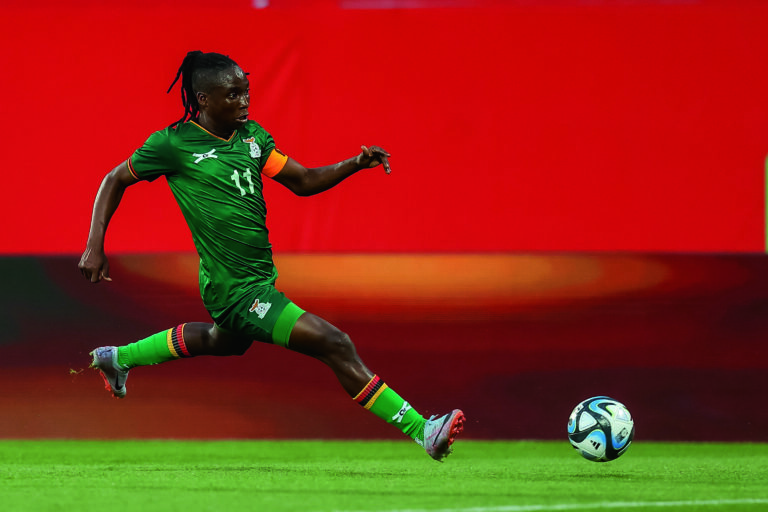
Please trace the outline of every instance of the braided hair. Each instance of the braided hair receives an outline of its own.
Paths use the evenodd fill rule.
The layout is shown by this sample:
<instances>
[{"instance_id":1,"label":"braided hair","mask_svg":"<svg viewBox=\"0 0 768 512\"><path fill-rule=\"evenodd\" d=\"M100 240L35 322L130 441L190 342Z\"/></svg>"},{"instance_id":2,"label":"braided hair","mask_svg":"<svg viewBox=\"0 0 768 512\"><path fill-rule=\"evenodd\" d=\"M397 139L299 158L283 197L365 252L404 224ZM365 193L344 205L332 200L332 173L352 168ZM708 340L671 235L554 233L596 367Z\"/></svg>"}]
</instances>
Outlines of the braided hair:
<instances>
[{"instance_id":1,"label":"braided hair","mask_svg":"<svg viewBox=\"0 0 768 512\"><path fill-rule=\"evenodd\" d=\"M234 66L239 67L236 62L228 56L212 52L207 53L198 50L188 52L181 64L174 80L167 92L169 93L181 77L181 96L184 109L184 114L181 119L171 124L170 127L175 127L190 119L195 120L199 115L199 106L196 95L197 92L207 92L217 79L219 72L230 69Z\"/></svg>"}]
</instances>

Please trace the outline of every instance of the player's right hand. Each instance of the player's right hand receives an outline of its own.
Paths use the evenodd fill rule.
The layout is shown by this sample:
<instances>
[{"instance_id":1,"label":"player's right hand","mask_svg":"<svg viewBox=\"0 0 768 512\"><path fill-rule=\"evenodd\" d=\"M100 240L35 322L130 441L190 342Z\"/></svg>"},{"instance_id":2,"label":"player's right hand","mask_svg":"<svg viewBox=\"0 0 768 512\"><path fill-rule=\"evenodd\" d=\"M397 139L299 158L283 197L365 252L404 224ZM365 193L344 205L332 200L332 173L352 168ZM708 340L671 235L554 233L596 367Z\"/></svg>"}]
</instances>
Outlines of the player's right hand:
<instances>
[{"instance_id":1,"label":"player's right hand","mask_svg":"<svg viewBox=\"0 0 768 512\"><path fill-rule=\"evenodd\" d=\"M84 252L78 265L82 275L92 283L98 283L103 280L108 281L113 281L109 276L109 262L103 250L95 250L89 247Z\"/></svg>"}]
</instances>

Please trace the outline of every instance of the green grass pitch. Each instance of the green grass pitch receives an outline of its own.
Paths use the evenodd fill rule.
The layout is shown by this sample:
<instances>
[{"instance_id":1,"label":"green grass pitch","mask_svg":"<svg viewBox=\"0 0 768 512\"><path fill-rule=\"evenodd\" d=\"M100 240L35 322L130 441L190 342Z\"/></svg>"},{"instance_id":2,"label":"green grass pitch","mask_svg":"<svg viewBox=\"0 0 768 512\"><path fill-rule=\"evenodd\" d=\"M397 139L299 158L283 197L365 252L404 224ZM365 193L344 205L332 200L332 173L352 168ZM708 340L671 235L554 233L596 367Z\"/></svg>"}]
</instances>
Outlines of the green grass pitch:
<instances>
[{"instance_id":1,"label":"green grass pitch","mask_svg":"<svg viewBox=\"0 0 768 512\"><path fill-rule=\"evenodd\" d=\"M454 453L443 464L432 461L415 444L405 441L379 442L283 441L157 441L0 441L0 509L10 512L23 511L178 511L427 512L501 512L591 510L768 511L768 444L693 444L636 442L622 458L608 463L595 463L584 460L565 442L458 441Z\"/></svg>"}]
</instances>

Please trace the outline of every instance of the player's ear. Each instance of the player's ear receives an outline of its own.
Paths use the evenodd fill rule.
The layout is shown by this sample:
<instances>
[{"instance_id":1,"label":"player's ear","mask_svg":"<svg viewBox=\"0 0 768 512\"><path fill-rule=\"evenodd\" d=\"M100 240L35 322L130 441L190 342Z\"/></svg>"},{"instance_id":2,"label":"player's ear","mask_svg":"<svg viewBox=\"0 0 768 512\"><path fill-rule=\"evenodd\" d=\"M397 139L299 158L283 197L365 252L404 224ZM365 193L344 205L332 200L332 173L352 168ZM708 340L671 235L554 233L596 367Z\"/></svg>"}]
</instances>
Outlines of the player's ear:
<instances>
[{"instance_id":1,"label":"player's ear","mask_svg":"<svg viewBox=\"0 0 768 512\"><path fill-rule=\"evenodd\" d=\"M202 92L196 92L196 97L198 104L201 108L208 105L207 97L206 93Z\"/></svg>"}]
</instances>

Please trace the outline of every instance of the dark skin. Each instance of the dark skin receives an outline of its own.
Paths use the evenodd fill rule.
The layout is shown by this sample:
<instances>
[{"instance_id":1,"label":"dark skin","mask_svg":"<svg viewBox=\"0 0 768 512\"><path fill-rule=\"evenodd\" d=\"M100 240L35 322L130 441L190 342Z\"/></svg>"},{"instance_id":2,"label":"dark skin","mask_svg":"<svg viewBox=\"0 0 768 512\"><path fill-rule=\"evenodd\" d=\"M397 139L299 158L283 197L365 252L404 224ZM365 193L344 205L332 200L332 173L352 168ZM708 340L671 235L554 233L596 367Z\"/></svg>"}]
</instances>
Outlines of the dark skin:
<instances>
[{"instance_id":1,"label":"dark skin","mask_svg":"<svg viewBox=\"0 0 768 512\"><path fill-rule=\"evenodd\" d=\"M324 363L332 370L347 393L353 397L362 390L374 375L361 361L349 336L325 320L307 311L300 317L290 335L289 349L313 357ZM249 100L249 85L245 73L237 66L218 74L218 80L204 91L195 94L201 111L196 122L211 133L223 139L229 139L236 129L247 123ZM104 177L96 197L87 245L78 266L83 276L91 282L111 281L108 260L103 248L107 227L112 216L120 204L124 190L138 182L130 172L126 161L120 164ZM356 156L332 165L308 169L289 157L286 164L274 179L299 196L309 196L329 189L360 170L382 166L388 175L391 171L388 160L389 153L377 146L361 146L362 152ZM185 344L192 355L207 355L224 356L244 354L254 341L250 338L222 331L213 323L186 323L184 330Z\"/></svg>"}]
</instances>

